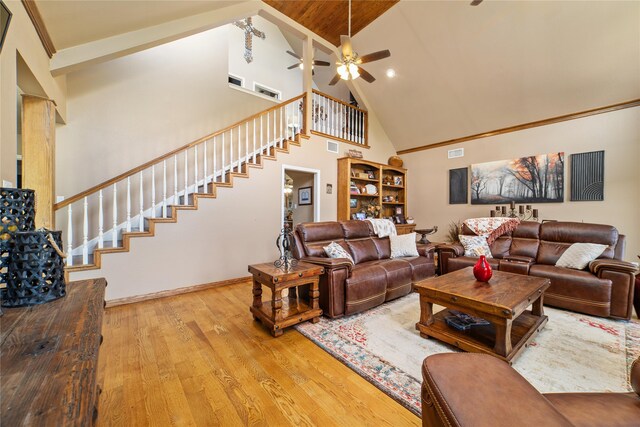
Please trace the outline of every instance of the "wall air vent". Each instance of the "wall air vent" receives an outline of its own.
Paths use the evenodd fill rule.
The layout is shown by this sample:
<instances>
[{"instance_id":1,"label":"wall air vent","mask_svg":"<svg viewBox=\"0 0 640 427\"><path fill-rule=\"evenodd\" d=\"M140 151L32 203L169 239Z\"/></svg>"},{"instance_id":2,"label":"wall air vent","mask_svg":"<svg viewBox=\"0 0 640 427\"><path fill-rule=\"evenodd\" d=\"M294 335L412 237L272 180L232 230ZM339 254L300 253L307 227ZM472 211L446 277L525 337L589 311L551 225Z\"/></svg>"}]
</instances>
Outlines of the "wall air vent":
<instances>
[{"instance_id":1,"label":"wall air vent","mask_svg":"<svg viewBox=\"0 0 640 427\"><path fill-rule=\"evenodd\" d=\"M448 159L463 157L464 155L464 148L457 148L459 149L448 150Z\"/></svg>"},{"instance_id":2,"label":"wall air vent","mask_svg":"<svg viewBox=\"0 0 640 427\"><path fill-rule=\"evenodd\" d=\"M338 143L333 141L327 140L327 151L337 154L339 153L339 145Z\"/></svg>"}]
</instances>

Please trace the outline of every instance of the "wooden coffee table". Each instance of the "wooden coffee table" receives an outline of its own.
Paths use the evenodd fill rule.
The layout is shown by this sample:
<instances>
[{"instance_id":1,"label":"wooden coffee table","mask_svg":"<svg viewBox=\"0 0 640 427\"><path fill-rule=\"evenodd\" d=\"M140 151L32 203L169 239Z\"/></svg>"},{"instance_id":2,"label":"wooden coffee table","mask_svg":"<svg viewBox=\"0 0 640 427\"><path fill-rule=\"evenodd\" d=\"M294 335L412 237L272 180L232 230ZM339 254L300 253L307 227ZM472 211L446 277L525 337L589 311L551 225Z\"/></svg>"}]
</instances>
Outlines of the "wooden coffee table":
<instances>
[{"instance_id":1,"label":"wooden coffee table","mask_svg":"<svg viewBox=\"0 0 640 427\"><path fill-rule=\"evenodd\" d=\"M453 345L465 351L491 354L510 363L545 325L548 319L543 312L543 300L544 292L550 285L549 279L495 271L489 283L477 282L473 275L472 266L441 276L427 279L414 285L415 290L420 294L421 315L416 327L424 338L432 337ZM486 319L492 325L484 326L475 326L467 331L460 331L446 324L444 317L450 315L447 309L433 315L433 303ZM525 310L531 305L531 310Z\"/></svg>"}]
</instances>

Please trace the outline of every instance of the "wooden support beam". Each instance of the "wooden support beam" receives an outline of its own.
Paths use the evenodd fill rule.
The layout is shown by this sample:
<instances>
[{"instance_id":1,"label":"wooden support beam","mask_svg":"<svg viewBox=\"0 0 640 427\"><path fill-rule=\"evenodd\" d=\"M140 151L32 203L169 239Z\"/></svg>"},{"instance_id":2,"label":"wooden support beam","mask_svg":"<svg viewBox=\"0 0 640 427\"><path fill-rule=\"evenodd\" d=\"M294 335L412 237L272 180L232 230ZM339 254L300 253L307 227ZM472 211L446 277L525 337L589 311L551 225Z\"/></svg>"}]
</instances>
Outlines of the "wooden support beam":
<instances>
[{"instance_id":1,"label":"wooden support beam","mask_svg":"<svg viewBox=\"0 0 640 427\"><path fill-rule=\"evenodd\" d=\"M51 229L55 229L55 220L53 208L54 203L55 151L55 106L53 101L43 98L30 95L22 95L22 147L23 159L22 164L23 188L35 189L36 201L36 213L35 220L36 228L45 227Z\"/></svg>"}]
</instances>

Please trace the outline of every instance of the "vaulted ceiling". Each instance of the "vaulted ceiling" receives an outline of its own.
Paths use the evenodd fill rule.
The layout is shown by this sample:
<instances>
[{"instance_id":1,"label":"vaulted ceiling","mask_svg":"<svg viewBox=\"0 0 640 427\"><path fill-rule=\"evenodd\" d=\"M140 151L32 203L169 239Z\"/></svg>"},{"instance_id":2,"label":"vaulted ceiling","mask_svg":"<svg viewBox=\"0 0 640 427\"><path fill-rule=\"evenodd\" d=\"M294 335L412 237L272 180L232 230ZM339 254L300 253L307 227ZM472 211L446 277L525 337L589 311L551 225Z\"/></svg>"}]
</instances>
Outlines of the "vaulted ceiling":
<instances>
[{"instance_id":1,"label":"vaulted ceiling","mask_svg":"<svg viewBox=\"0 0 640 427\"><path fill-rule=\"evenodd\" d=\"M397 150L402 150L640 98L640 1L566 1L552 2L530 1L484 1L478 6L470 6L468 1L358 1L353 3L353 48L362 54L389 48L392 57L364 66L377 80L371 85L359 79L354 82L370 109L374 111ZM36 0L44 21L58 50L221 8L247 2L237 1L116 1L88 0L78 1ZM337 36L346 33L347 1L284 1L266 0L272 5L307 26L332 43L338 44ZM397 72L392 80L384 76L389 67ZM315 77L329 79L332 72L324 70Z\"/></svg>"}]
</instances>

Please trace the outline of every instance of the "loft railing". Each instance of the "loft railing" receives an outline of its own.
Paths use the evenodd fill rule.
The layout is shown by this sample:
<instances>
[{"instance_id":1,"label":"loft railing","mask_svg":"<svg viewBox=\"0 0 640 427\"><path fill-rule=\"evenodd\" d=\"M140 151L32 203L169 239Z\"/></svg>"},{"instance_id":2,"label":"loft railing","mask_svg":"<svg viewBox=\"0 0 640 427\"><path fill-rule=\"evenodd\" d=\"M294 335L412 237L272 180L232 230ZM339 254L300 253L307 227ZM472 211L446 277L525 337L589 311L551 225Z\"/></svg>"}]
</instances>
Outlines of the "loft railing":
<instances>
[{"instance_id":1,"label":"loft railing","mask_svg":"<svg viewBox=\"0 0 640 427\"><path fill-rule=\"evenodd\" d=\"M61 225L65 236L68 266L92 264L90 257L95 248L121 248L123 232L145 232L147 218L169 218L170 205L189 205L191 194L213 194L215 185L223 185L229 181L232 174L246 172L249 165L256 164L261 156L269 155L274 148L283 148L285 140L293 140L298 133L305 133L304 118L306 93L293 98L152 160L54 205L57 224Z\"/></svg>"},{"instance_id":2,"label":"loft railing","mask_svg":"<svg viewBox=\"0 0 640 427\"><path fill-rule=\"evenodd\" d=\"M328 137L359 146L368 147L368 116L367 111L363 110L331 96L313 89L311 120L311 133Z\"/></svg>"}]
</instances>

